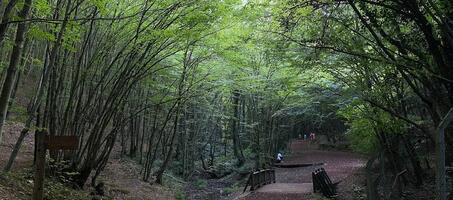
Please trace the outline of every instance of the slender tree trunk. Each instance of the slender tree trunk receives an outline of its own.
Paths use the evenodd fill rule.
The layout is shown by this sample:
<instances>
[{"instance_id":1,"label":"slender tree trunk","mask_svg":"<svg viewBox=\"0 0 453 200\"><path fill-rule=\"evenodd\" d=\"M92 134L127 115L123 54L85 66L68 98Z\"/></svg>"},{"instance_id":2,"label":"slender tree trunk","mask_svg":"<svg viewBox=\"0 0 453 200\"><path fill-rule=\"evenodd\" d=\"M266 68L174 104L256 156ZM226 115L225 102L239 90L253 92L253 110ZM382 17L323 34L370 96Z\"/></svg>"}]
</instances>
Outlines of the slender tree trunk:
<instances>
[{"instance_id":1,"label":"slender tree trunk","mask_svg":"<svg viewBox=\"0 0 453 200\"><path fill-rule=\"evenodd\" d=\"M447 198L447 189L446 178L445 155L445 135L444 131L453 120L453 108L451 108L449 112L448 112L440 123L437 130L438 135L437 136L436 149L437 167L436 177L437 191L438 199L441 200L446 200Z\"/></svg>"},{"instance_id":2,"label":"slender tree trunk","mask_svg":"<svg viewBox=\"0 0 453 200\"><path fill-rule=\"evenodd\" d=\"M6 172L10 170L19 151L23 141L28 134L37 113L39 113L39 108L41 104L45 86L44 85L44 84L47 80L47 68L45 64L38 86L37 91L33 99L29 104L28 109L28 117L26 121L23 129L22 129L18 139L17 140L13 150L5 167L4 170ZM37 121L37 126L39 126L39 124ZM48 53L47 52L46 50L44 54Z\"/></svg>"},{"instance_id":3,"label":"slender tree trunk","mask_svg":"<svg viewBox=\"0 0 453 200\"><path fill-rule=\"evenodd\" d=\"M7 32L9 25L9 21L11 13L17 2L17 0L10 0L6 6L4 11L3 13L2 20L0 24L0 45L1 45L3 40L4 40L6 32Z\"/></svg>"},{"instance_id":4,"label":"slender tree trunk","mask_svg":"<svg viewBox=\"0 0 453 200\"><path fill-rule=\"evenodd\" d=\"M2 8L3 2L3 0L0 0L0 8ZM4 14L3 13L1 9L0 11L0 15ZM2 19L0 16L0 21Z\"/></svg>"},{"instance_id":5,"label":"slender tree trunk","mask_svg":"<svg viewBox=\"0 0 453 200\"><path fill-rule=\"evenodd\" d=\"M3 82L2 90L0 94L0 144L2 143L3 129L2 131L4 125L8 108L9 99L13 88L13 85L20 59L20 57L23 47L25 32L26 34L27 24L24 22L18 24L16 33L16 37L10 60L10 63L8 67L7 72L4 83ZM19 17L23 19L28 19L28 14L31 8L32 0L26 0L22 9L19 14Z\"/></svg>"},{"instance_id":6,"label":"slender tree trunk","mask_svg":"<svg viewBox=\"0 0 453 200\"><path fill-rule=\"evenodd\" d=\"M163 173L164 173L167 167L170 163L173 153L173 149L174 145L175 137L177 134L177 130L179 115L179 111L177 111L175 120L174 122L173 133L170 140L170 143L168 151L166 154L164 161L159 169L155 174L156 178L156 183L161 184L162 184ZM181 108L177 108L178 110Z\"/></svg>"},{"instance_id":7,"label":"slender tree trunk","mask_svg":"<svg viewBox=\"0 0 453 200\"><path fill-rule=\"evenodd\" d=\"M23 49L21 57L22 57L21 61L20 66L22 66L22 69L20 69L15 80L9 103L8 102L8 107L11 107L14 103L16 96L17 90L20 83L21 77L23 73L23 69L28 62L28 55L26 55L29 48L28 48L30 40L27 37L25 40ZM8 108L6 119L7 120L9 119L10 111Z\"/></svg>"},{"instance_id":8,"label":"slender tree trunk","mask_svg":"<svg viewBox=\"0 0 453 200\"><path fill-rule=\"evenodd\" d=\"M143 149L144 145L145 137L147 130L146 121L147 123L146 118L146 114L147 113L143 114L141 118L142 119L141 121L142 123L141 128L142 126L140 141L139 154L140 152L139 164L142 164L143 160Z\"/></svg>"},{"instance_id":9,"label":"slender tree trunk","mask_svg":"<svg viewBox=\"0 0 453 200\"><path fill-rule=\"evenodd\" d=\"M244 165L245 159L241 152L239 133L238 126L238 121L240 117L239 114L239 104L240 94L238 91L234 91L232 99L233 103L233 117L231 121L231 129L233 141L233 148L234 154L238 161L237 165L240 166Z\"/></svg>"},{"instance_id":10,"label":"slender tree trunk","mask_svg":"<svg viewBox=\"0 0 453 200\"><path fill-rule=\"evenodd\" d=\"M133 158L134 156L135 158L134 151L134 131L135 131L133 126L134 124L134 120L132 117L129 122L129 127L128 129L130 138L129 145L129 157Z\"/></svg>"},{"instance_id":11,"label":"slender tree trunk","mask_svg":"<svg viewBox=\"0 0 453 200\"><path fill-rule=\"evenodd\" d=\"M365 168L366 170L366 176L367 188L366 186L367 192L367 199L370 200L377 200L379 199L377 189L377 180L375 180L373 179L371 169L375 160L377 160L376 159L375 155L374 157L370 158L367 163Z\"/></svg>"}]
</instances>

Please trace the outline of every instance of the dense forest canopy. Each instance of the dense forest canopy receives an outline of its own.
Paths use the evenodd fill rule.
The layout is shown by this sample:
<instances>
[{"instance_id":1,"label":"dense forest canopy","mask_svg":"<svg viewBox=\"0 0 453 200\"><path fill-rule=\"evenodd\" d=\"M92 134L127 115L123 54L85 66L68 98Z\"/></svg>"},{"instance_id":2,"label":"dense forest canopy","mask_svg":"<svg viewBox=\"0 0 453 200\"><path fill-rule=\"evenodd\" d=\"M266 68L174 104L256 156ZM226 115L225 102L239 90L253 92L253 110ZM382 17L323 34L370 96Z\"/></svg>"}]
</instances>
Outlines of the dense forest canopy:
<instances>
[{"instance_id":1,"label":"dense forest canopy","mask_svg":"<svg viewBox=\"0 0 453 200\"><path fill-rule=\"evenodd\" d=\"M54 162L66 163L63 170L73 171L69 178L82 188L89 180L94 186L116 148L121 156L131 157L142 166L141 177L144 181L162 183L164 173L173 173L186 180L201 169L216 177L269 167L277 151L285 151L290 140L314 131L323 145L337 148L343 145L368 156L367 194L369 199L377 199L383 191L392 191L384 198L395 199L404 194L405 186L421 186L427 181L425 175L435 171L438 196L443 200L452 187L446 181L446 166L452 166L453 154L452 116L453 94L453 2L449 0L319 0L315 1L297 0L139 0L0 0L0 63L2 83L0 97L0 145L4 134L5 121L22 122L24 126L4 170L11 170L25 137L37 130L47 130L49 135L76 135L80 141L77 151L51 151L50 156Z\"/></svg>"}]
</instances>

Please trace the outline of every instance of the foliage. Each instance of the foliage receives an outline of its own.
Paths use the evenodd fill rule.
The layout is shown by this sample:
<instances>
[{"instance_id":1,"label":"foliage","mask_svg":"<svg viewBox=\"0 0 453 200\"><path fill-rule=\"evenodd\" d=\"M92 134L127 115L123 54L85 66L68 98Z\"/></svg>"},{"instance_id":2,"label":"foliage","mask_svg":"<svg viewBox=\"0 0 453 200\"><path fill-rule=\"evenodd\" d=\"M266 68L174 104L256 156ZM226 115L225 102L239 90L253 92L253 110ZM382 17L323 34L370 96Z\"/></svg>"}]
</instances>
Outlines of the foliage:
<instances>
[{"instance_id":1,"label":"foliage","mask_svg":"<svg viewBox=\"0 0 453 200\"><path fill-rule=\"evenodd\" d=\"M177 191L175 197L177 200L185 200L186 198L186 193L185 193L181 191Z\"/></svg>"},{"instance_id":2,"label":"foliage","mask_svg":"<svg viewBox=\"0 0 453 200\"><path fill-rule=\"evenodd\" d=\"M364 107L359 105L355 108L351 108L352 106L344 108L338 112L342 115L349 121L349 128L347 134L346 132L348 138L351 143L351 148L358 152L369 154L375 154L378 150L377 145L375 128L373 119L367 118L367 114L368 110L365 110Z\"/></svg>"},{"instance_id":3,"label":"foliage","mask_svg":"<svg viewBox=\"0 0 453 200\"><path fill-rule=\"evenodd\" d=\"M205 188L206 188L207 184L208 184L206 180L202 179L197 179L194 183L194 184L197 189L201 190Z\"/></svg>"},{"instance_id":4,"label":"foliage","mask_svg":"<svg viewBox=\"0 0 453 200\"><path fill-rule=\"evenodd\" d=\"M14 193L20 195L19 198L24 199L29 199L31 194L33 190L33 177L31 171L28 169L17 172L1 174L0 179L0 185L5 188L12 188L10 189L18 192ZM69 199L88 199L89 195L87 192L79 190L73 189L67 185L55 179L51 178L46 178L44 189L45 193L44 194L46 199L54 199L58 200Z\"/></svg>"},{"instance_id":5,"label":"foliage","mask_svg":"<svg viewBox=\"0 0 453 200\"><path fill-rule=\"evenodd\" d=\"M12 115L10 119L13 121L20 122L24 122L26 120L26 116L27 112L26 108L25 108L20 105L14 104L10 109L10 111L8 112L12 113Z\"/></svg>"},{"instance_id":6,"label":"foliage","mask_svg":"<svg viewBox=\"0 0 453 200\"><path fill-rule=\"evenodd\" d=\"M237 191L239 189L235 187L228 187L223 189L223 194L228 195L233 193Z\"/></svg>"},{"instance_id":7,"label":"foliage","mask_svg":"<svg viewBox=\"0 0 453 200\"><path fill-rule=\"evenodd\" d=\"M80 148L75 152L50 155L53 160L64 161L56 166L71 174L71 180L83 187L90 176L93 183L107 164L115 147L120 143L120 154L129 156L143 165L142 180L162 183L167 170L186 180L199 168L222 177L232 173L243 173L268 166L277 151L283 150L292 138L311 132L327 136L328 142L334 144L348 141L354 150L371 155L380 154L383 161L408 159L411 163L385 162L395 175L407 167L413 175L421 174L419 158L428 153L414 150L420 143L433 144L432 131L452 105L452 53L451 5L442 1L351 1L339 2L331 1L235 0L213 1L209 0L189 1L168 0L116 1L97 0L83 1L53 1L35 0L32 5L32 16L27 23L26 40L16 59L7 60L14 47L21 47L21 41L16 41L11 26L7 27L0 41L1 58L0 63L2 70L10 63L19 66L6 84L19 77L36 86L33 96L29 98L29 105L19 105L8 96L4 102L14 102L9 110L17 116L27 115L22 138L32 126L46 128L51 135L75 135L81 138ZM21 22L16 13L11 13L12 24ZM447 146L453 146L452 138L447 134ZM20 1L12 10L18 10L25 5ZM29 90L22 86L17 90Z\"/></svg>"}]
</instances>

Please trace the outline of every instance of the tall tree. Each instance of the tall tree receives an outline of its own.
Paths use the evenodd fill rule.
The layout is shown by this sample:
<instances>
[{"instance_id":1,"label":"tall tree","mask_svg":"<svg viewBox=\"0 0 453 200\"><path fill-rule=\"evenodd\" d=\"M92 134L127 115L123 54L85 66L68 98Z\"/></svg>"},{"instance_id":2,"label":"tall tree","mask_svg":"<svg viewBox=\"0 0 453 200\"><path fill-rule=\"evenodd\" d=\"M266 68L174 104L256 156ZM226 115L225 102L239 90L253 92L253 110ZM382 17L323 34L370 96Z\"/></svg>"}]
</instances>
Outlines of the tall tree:
<instances>
[{"instance_id":1,"label":"tall tree","mask_svg":"<svg viewBox=\"0 0 453 200\"><path fill-rule=\"evenodd\" d=\"M0 95L0 143L2 142L3 128L8 110L8 105L12 89L13 89L17 71L20 61L20 57L22 53L24 40L27 29L27 24L24 20L24 22L20 22L17 26L14 45L11 55L9 64L5 78ZM32 5L32 0L26 0L21 10L17 16L22 19L27 19ZM3 37L0 34L0 39Z\"/></svg>"}]
</instances>

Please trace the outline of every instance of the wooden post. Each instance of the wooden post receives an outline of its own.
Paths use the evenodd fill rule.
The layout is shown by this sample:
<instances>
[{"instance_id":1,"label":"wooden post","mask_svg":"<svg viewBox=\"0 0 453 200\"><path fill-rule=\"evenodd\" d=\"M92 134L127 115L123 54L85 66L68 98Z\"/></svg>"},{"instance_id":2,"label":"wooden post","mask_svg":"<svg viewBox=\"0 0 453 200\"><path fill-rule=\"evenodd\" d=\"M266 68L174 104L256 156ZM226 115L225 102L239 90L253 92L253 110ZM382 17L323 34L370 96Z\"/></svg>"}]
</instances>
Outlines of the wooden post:
<instances>
[{"instance_id":1,"label":"wooden post","mask_svg":"<svg viewBox=\"0 0 453 200\"><path fill-rule=\"evenodd\" d=\"M258 175L259 179L258 187L261 187L263 184L263 175L262 171L259 171Z\"/></svg>"},{"instance_id":2,"label":"wooden post","mask_svg":"<svg viewBox=\"0 0 453 200\"><path fill-rule=\"evenodd\" d=\"M269 181L269 174L268 176L269 171L267 169L265 172L265 183L267 184L271 183Z\"/></svg>"},{"instance_id":3,"label":"wooden post","mask_svg":"<svg viewBox=\"0 0 453 200\"><path fill-rule=\"evenodd\" d=\"M312 178L313 188L313 192L316 193L317 189L317 182L315 172L312 172Z\"/></svg>"},{"instance_id":4,"label":"wooden post","mask_svg":"<svg viewBox=\"0 0 453 200\"><path fill-rule=\"evenodd\" d=\"M275 170L272 170L272 177L273 183L276 183Z\"/></svg>"},{"instance_id":5,"label":"wooden post","mask_svg":"<svg viewBox=\"0 0 453 200\"><path fill-rule=\"evenodd\" d=\"M36 155L35 172L34 179L33 200L42 200L43 198L43 188L45 172L45 159L46 153L45 140L46 132L41 130L37 130L35 134L36 134Z\"/></svg>"},{"instance_id":6,"label":"wooden post","mask_svg":"<svg viewBox=\"0 0 453 200\"><path fill-rule=\"evenodd\" d=\"M35 134L35 165L34 186L32 198L34 200L43 200L43 195L45 171L45 167L46 151L47 149L54 150L60 150L58 149L67 150L73 150L77 149L78 145L78 138L75 136L47 136L47 131L43 130L37 130Z\"/></svg>"},{"instance_id":7,"label":"wooden post","mask_svg":"<svg viewBox=\"0 0 453 200\"><path fill-rule=\"evenodd\" d=\"M255 176L253 172L251 174L251 185L249 186L251 186L250 190L253 191L255 187L254 184L255 184L254 177Z\"/></svg>"},{"instance_id":8,"label":"wooden post","mask_svg":"<svg viewBox=\"0 0 453 200\"><path fill-rule=\"evenodd\" d=\"M265 173L264 172L260 172L260 188L263 184L264 186L264 180L265 176L264 178Z\"/></svg>"},{"instance_id":9,"label":"wooden post","mask_svg":"<svg viewBox=\"0 0 453 200\"><path fill-rule=\"evenodd\" d=\"M453 108L451 108L448 113L447 113L439 124L437 129L436 148L436 165L437 163L436 170L436 179L437 195L439 200L446 200L447 198L447 188L446 177L445 154L446 149L445 138L445 130L448 126L453 120Z\"/></svg>"}]
</instances>

